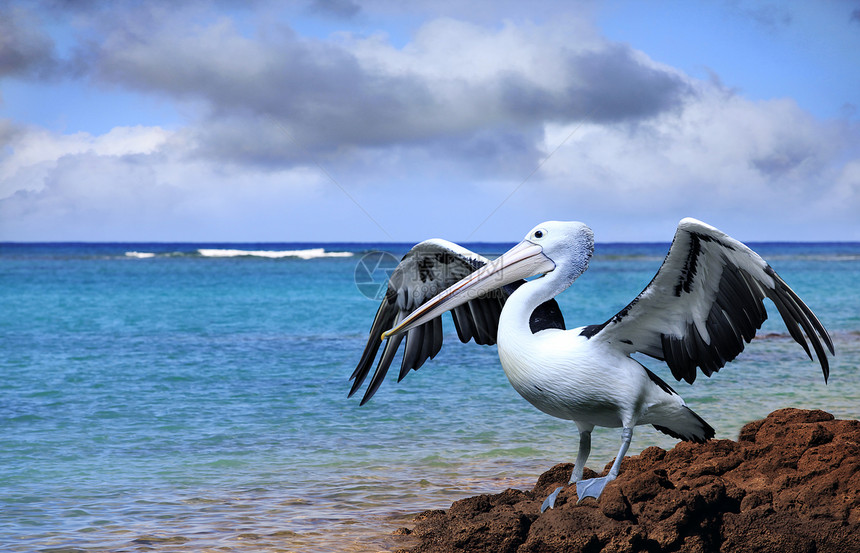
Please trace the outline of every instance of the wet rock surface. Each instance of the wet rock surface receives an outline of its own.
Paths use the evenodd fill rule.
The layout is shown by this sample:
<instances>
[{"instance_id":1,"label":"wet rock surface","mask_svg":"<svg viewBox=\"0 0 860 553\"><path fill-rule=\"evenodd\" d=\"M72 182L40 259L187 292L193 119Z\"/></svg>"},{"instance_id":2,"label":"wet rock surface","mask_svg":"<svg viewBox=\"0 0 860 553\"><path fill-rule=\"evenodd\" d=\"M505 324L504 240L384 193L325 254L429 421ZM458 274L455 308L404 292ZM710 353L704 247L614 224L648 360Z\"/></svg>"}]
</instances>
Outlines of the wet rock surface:
<instances>
[{"instance_id":1,"label":"wet rock surface","mask_svg":"<svg viewBox=\"0 0 860 553\"><path fill-rule=\"evenodd\" d=\"M420 513L409 535L418 545L408 550L412 553L449 552L503 552L516 553L648 551L659 552L837 552L860 551L860 420L835 420L828 412L784 409L744 426L737 441L713 440L704 444L680 443L668 452L654 446L623 461L619 478L608 485L599 500L588 498L578 505L575 486L566 486L573 465L560 463L542 475L532 491L508 490L496 495L482 495L455 502L450 509ZM559 485L564 485L553 510L539 513L542 500ZM585 478L597 476L587 468Z\"/></svg>"}]
</instances>

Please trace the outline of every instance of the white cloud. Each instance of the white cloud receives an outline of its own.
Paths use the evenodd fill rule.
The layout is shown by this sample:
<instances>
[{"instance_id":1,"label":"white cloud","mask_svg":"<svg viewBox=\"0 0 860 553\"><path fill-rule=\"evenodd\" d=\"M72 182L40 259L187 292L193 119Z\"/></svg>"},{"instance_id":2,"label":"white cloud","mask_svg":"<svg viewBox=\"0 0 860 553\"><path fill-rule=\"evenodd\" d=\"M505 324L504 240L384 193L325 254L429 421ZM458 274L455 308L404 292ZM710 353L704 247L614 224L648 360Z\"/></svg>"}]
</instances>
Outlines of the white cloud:
<instances>
[{"instance_id":1,"label":"white cloud","mask_svg":"<svg viewBox=\"0 0 860 553\"><path fill-rule=\"evenodd\" d=\"M535 23L521 19L489 24L442 16L422 22L405 43L396 45L383 34L340 33L325 39L311 38L277 22L252 28L225 17L195 17L160 7L144 18L105 11L76 64L94 87L110 86L195 107L184 126L171 131L155 126L117 127L104 134L60 133L15 123L0 123L0 238L9 239L380 239L418 239L434 234L456 239L514 239L541 219L617 220L628 228L599 238L665 240L672 225L687 214L724 226L751 230L755 220L811 238L810 228L824 236L848 227L848 237L858 238L854 214L858 209L858 130L814 119L789 98L756 102L653 61L643 51L602 38L588 19L568 16ZM527 182L523 181L564 140L568 140Z\"/></svg>"},{"instance_id":2,"label":"white cloud","mask_svg":"<svg viewBox=\"0 0 860 553\"><path fill-rule=\"evenodd\" d=\"M115 128L104 135L94 136L84 133L61 135L38 129L21 132L1 167L12 176L1 181L6 192L0 196L0 240L95 240L108 236L115 240L227 239L252 238L298 228L303 204L319 199L323 177L317 170L300 167L272 171L196 158L193 143L185 132L170 133L158 128ZM244 231L238 230L242 224L250 225Z\"/></svg>"},{"instance_id":3,"label":"white cloud","mask_svg":"<svg viewBox=\"0 0 860 553\"><path fill-rule=\"evenodd\" d=\"M589 180L599 186L612 186L623 192L650 191L688 187L727 191L729 197L736 197L738 186L750 193L750 186L777 188L805 183L827 174L827 165L838 160L840 136L838 129L814 120L790 101L751 102L738 96L728 96L708 87L701 87L699 96L677 113L671 113L634 125L586 125L575 134L567 148L558 155L567 163L556 160L547 168L567 177L578 174L585 168L594 174ZM547 146L560 140L573 126L553 127L547 138Z\"/></svg>"},{"instance_id":4,"label":"white cloud","mask_svg":"<svg viewBox=\"0 0 860 553\"><path fill-rule=\"evenodd\" d=\"M120 156L136 154L149 154L161 147L172 136L170 132L158 127L118 127L103 135L96 136L83 132L65 135L53 133L45 129L37 128L18 129L7 142L6 147L14 153L0 157L0 199L18 190L37 191L43 188L51 172L55 170L59 161L65 157L89 153L98 156Z\"/></svg>"},{"instance_id":5,"label":"white cloud","mask_svg":"<svg viewBox=\"0 0 860 553\"><path fill-rule=\"evenodd\" d=\"M858 212L860 193L860 160L854 160L845 164L836 179L833 187L830 191L829 203L836 209L845 210L851 216L855 217Z\"/></svg>"},{"instance_id":6,"label":"white cloud","mask_svg":"<svg viewBox=\"0 0 860 553\"><path fill-rule=\"evenodd\" d=\"M314 152L329 152L345 147L371 147L464 139L494 127L523 127L525 135L545 121L569 121L584 118L603 121L636 120L650 117L678 106L690 91L678 73L654 63L628 46L607 43L581 20L572 19L546 26L506 24L497 29L444 18L423 23L409 43L398 49L379 35L367 37L346 34L327 41L304 38L286 26L272 26L253 38L243 35L232 21L222 19L209 25L190 27L171 23L155 28L132 25L116 29L89 53L94 80L182 100L200 101L210 108L210 120L271 117L287 128ZM246 141L246 150L256 146Z\"/></svg>"},{"instance_id":7,"label":"white cloud","mask_svg":"<svg viewBox=\"0 0 860 553\"><path fill-rule=\"evenodd\" d=\"M857 238L859 230L854 222L860 207L860 194L852 194L856 183L855 162L843 165L846 156L858 156L844 130L837 123L817 121L790 100L754 102L702 83L697 96L678 112L668 113L635 125L583 125L543 168L542 195L556 198L573 209L630 221L658 218L671 221L687 215L713 220L723 220L747 230L752 222L783 229L821 217L828 219L825 233L842 226L844 239ZM576 126L548 126L544 148L548 150L558 145Z\"/></svg>"}]
</instances>

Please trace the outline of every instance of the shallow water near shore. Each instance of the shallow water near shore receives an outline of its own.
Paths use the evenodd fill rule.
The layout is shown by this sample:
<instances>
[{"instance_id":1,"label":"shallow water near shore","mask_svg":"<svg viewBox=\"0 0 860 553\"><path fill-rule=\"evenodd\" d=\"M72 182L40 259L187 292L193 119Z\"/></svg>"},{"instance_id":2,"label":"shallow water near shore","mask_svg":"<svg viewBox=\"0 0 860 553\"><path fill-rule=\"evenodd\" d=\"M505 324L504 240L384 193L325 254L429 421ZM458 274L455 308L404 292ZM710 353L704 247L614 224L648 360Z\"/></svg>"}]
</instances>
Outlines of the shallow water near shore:
<instances>
[{"instance_id":1,"label":"shallow water near shore","mask_svg":"<svg viewBox=\"0 0 860 553\"><path fill-rule=\"evenodd\" d=\"M380 275L362 273L364 255L381 250L401 257L408 245L369 244L0 244L0 551L382 551L408 544L408 539L390 534L423 509L446 508L456 499L513 487L528 488L553 464L574 460L578 439L574 425L539 414L511 389L499 365L495 348L460 343L448 320L444 348L437 358L398 384L391 377L366 407L346 398L350 375L360 355L378 303L365 297ZM837 349L827 386L819 369L789 337L770 303L771 318L740 358L710 379L701 376L694 385L676 383L660 361L640 359L668 382L717 430L717 438L736 438L741 425L782 407L825 409L839 418L860 418L860 244L762 244L753 246L813 309L831 333ZM599 245L589 271L559 299L569 327L602 322L627 304L650 280L663 258L668 244ZM613 458L619 442L618 430L597 429L589 466L598 469ZM637 427L630 455L652 445L670 448L676 441L649 428ZM489 256L503 252L509 244L477 244L470 247Z\"/></svg>"}]
</instances>

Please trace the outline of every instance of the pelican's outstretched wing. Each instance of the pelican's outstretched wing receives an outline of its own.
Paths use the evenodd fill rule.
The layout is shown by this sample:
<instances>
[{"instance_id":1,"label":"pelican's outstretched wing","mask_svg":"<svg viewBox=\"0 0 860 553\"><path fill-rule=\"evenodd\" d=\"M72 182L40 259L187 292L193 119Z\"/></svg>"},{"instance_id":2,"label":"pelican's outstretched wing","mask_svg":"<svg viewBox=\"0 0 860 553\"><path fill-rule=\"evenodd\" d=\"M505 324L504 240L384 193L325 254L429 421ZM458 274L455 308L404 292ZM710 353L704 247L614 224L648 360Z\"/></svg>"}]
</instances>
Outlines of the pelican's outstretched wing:
<instances>
[{"instance_id":1,"label":"pelican's outstretched wing","mask_svg":"<svg viewBox=\"0 0 860 553\"><path fill-rule=\"evenodd\" d=\"M768 316L762 300L767 297L775 304L791 335L812 358L807 339L815 351L826 381L829 374L829 364L825 347L834 355L833 344L826 330L809 308L759 255L740 242L706 224L686 217L679 224L670 249L660 269L648 286L627 306L604 324L585 327L580 334L589 338L609 342L628 353L639 352L666 361L676 379L692 383L696 377L696 366L708 377L737 356L752 339Z\"/></svg>"},{"instance_id":2,"label":"pelican's outstretched wing","mask_svg":"<svg viewBox=\"0 0 860 553\"><path fill-rule=\"evenodd\" d=\"M429 299L486 264L487 259L454 243L439 239L432 239L417 244L402 259L390 276L387 290L373 322L363 354L351 378L354 382L348 396L353 395L364 382L382 344L381 334L397 324ZM379 361L361 403L365 403L374 395L385 376L404 337L406 341L398 381L411 370L416 370L440 351L443 337L441 316L400 335L387 338ZM500 314L505 300L524 281L520 281L471 300L451 311L458 337L464 343L472 339L479 345L495 345ZM564 324L557 303L553 300L541 306L532 316L532 326L564 328Z\"/></svg>"}]
</instances>

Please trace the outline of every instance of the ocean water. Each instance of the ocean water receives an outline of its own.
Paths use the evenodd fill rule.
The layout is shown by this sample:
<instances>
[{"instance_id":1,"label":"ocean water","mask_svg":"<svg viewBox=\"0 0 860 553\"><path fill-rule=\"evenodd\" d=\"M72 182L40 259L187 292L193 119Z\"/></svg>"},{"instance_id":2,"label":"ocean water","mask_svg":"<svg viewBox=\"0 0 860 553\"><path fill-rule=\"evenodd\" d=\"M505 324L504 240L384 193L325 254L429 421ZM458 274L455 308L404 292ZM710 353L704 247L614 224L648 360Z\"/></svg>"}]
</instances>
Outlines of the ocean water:
<instances>
[{"instance_id":1,"label":"ocean water","mask_svg":"<svg viewBox=\"0 0 860 553\"><path fill-rule=\"evenodd\" d=\"M381 282L378 251L402 256L406 244L0 244L0 551L251 551L260 552L385 551L409 544L407 539L390 534L418 511L449 506L451 502L473 494L531 487L544 470L575 457L578 439L574 425L539 413L513 392L499 365L495 348L460 343L447 320L445 346L437 358L401 382L387 381L366 407L347 397L350 375L360 355L378 302L367 298ZM813 309L831 333L838 351L826 386L819 369L787 335L776 311L741 357L710 379L701 376L693 386L674 382L662 363L643 357L644 363L670 382L692 407L715 427L719 438L736 438L741 425L782 407L821 408L843 418L860 418L860 244L763 244L753 245ZM621 308L647 284L662 260L668 244L599 244L589 271L559 299L569 327L602 322ZM618 430L596 429L589 466L599 469L611 460L619 444ZM637 427L630 455L652 445L670 448L676 441L646 427ZM510 244L477 244L470 247L492 257Z\"/></svg>"}]
</instances>

